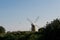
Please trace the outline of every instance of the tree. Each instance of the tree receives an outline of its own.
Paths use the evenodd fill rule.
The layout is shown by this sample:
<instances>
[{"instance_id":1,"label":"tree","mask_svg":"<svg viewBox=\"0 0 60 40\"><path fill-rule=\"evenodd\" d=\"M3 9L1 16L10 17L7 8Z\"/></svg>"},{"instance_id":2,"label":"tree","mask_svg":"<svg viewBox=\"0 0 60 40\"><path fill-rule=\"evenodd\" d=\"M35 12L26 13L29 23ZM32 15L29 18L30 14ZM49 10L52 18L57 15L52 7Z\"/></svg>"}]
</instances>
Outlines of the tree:
<instances>
[{"instance_id":1,"label":"tree","mask_svg":"<svg viewBox=\"0 0 60 40\"><path fill-rule=\"evenodd\" d=\"M38 40L45 40L46 29L45 28L42 28L38 29L38 31L39 35Z\"/></svg>"},{"instance_id":2,"label":"tree","mask_svg":"<svg viewBox=\"0 0 60 40\"><path fill-rule=\"evenodd\" d=\"M58 19L53 20L51 23L50 23L46 25L46 40L58 40L59 39L60 40L60 20Z\"/></svg>"},{"instance_id":3,"label":"tree","mask_svg":"<svg viewBox=\"0 0 60 40\"><path fill-rule=\"evenodd\" d=\"M5 33L5 28L2 26L0 26L0 34L3 33Z\"/></svg>"},{"instance_id":4,"label":"tree","mask_svg":"<svg viewBox=\"0 0 60 40\"><path fill-rule=\"evenodd\" d=\"M38 29L38 32L40 32L40 34L44 34L46 30L45 28L42 28Z\"/></svg>"}]
</instances>

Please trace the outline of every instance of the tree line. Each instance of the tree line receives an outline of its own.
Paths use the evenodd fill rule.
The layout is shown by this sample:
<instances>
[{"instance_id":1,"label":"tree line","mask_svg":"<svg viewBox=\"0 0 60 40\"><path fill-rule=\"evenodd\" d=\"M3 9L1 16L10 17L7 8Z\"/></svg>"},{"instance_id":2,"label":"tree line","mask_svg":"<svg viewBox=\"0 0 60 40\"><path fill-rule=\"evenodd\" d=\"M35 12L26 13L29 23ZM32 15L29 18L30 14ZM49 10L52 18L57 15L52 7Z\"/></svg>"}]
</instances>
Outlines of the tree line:
<instances>
[{"instance_id":1,"label":"tree line","mask_svg":"<svg viewBox=\"0 0 60 40\"><path fill-rule=\"evenodd\" d=\"M9 32L5 32L5 28L2 26L0 26L0 40L60 40L60 18L59 20L58 18L54 20L49 23L45 24L47 25L41 28L39 28L37 32L25 31L21 31Z\"/></svg>"}]
</instances>

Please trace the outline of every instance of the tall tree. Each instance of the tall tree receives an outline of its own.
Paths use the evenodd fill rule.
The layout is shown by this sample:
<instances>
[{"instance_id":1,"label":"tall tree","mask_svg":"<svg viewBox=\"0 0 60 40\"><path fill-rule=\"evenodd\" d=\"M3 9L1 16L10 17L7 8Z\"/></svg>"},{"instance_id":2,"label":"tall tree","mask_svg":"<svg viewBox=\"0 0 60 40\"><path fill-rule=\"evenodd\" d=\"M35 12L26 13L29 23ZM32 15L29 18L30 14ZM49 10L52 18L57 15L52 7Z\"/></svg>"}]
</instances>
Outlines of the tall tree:
<instances>
[{"instance_id":1,"label":"tall tree","mask_svg":"<svg viewBox=\"0 0 60 40\"><path fill-rule=\"evenodd\" d=\"M58 19L53 20L51 23L50 23L46 25L46 40L58 40L59 39L60 40L60 20Z\"/></svg>"},{"instance_id":2,"label":"tall tree","mask_svg":"<svg viewBox=\"0 0 60 40\"><path fill-rule=\"evenodd\" d=\"M5 33L5 28L2 26L0 26L0 34Z\"/></svg>"}]
</instances>

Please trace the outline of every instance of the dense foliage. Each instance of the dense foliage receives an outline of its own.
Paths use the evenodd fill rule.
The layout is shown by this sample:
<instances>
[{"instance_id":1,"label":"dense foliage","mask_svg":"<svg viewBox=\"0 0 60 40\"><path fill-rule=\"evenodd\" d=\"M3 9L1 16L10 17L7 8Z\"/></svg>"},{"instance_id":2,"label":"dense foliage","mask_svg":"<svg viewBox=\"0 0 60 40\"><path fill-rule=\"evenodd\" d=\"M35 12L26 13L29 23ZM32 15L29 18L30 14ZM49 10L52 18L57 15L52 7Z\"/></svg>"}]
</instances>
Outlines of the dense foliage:
<instances>
[{"instance_id":1,"label":"dense foliage","mask_svg":"<svg viewBox=\"0 0 60 40\"><path fill-rule=\"evenodd\" d=\"M9 32L5 33L5 29L3 27L1 28L0 26L0 35L2 34L4 36L0 36L0 39L1 40L60 40L60 20L58 19L56 19L47 24L46 25L44 28L40 28L38 31L38 32L25 31L19 31L15 32L17 31L13 32Z\"/></svg>"}]
</instances>

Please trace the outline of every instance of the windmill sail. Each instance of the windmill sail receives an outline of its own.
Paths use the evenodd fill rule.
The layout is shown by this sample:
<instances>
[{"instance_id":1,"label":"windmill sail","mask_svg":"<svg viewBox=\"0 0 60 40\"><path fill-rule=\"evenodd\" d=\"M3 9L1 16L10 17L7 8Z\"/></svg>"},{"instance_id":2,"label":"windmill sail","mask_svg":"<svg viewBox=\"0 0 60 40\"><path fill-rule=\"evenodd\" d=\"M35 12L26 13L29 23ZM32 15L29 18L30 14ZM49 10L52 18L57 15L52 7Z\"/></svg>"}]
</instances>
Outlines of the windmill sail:
<instances>
[{"instance_id":1,"label":"windmill sail","mask_svg":"<svg viewBox=\"0 0 60 40\"><path fill-rule=\"evenodd\" d=\"M29 19L27 19L31 24L31 31L34 32L37 30L35 29L37 25L34 24L37 22L39 18L39 15L34 22L34 23Z\"/></svg>"}]
</instances>

